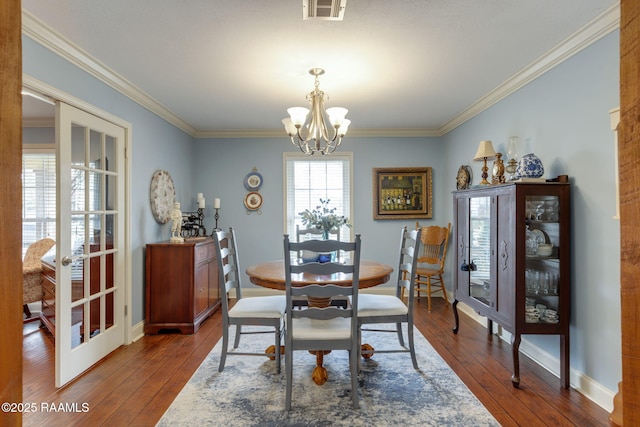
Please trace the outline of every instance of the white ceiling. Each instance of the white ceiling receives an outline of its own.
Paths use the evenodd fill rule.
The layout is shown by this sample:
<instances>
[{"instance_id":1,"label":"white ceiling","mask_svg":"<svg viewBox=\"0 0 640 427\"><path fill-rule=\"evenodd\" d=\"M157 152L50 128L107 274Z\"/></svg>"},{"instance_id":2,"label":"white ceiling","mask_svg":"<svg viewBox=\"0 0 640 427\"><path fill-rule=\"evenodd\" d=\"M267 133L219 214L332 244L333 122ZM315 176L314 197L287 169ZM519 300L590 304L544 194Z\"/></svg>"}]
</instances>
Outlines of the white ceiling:
<instances>
[{"instance_id":1,"label":"white ceiling","mask_svg":"<svg viewBox=\"0 0 640 427\"><path fill-rule=\"evenodd\" d=\"M196 136L217 136L231 130L285 135L281 123L289 106L306 106L305 95L313 89L313 77L307 73L312 66L326 69L319 86L330 96L326 105L347 107L352 124L349 132L382 131L411 134L441 134L470 117L474 111L524 81L542 68L541 63L552 63L560 45L564 53L612 30L602 17L620 13L614 0L348 0L343 22L302 20L302 0L22 0L23 10L61 36L163 107L179 126Z\"/></svg>"}]
</instances>

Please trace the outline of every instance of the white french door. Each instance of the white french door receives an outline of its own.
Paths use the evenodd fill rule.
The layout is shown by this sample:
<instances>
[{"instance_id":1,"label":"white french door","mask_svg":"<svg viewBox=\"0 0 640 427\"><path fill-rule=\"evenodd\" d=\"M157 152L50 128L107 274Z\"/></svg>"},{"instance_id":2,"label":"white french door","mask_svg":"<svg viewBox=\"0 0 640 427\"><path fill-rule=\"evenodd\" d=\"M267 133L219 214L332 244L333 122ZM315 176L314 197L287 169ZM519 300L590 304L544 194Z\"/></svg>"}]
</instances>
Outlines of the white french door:
<instances>
[{"instance_id":1,"label":"white french door","mask_svg":"<svg viewBox=\"0 0 640 427\"><path fill-rule=\"evenodd\" d=\"M124 247L125 211L125 129L103 119L58 101L56 105L57 195L56 290L55 317L56 387L61 387L86 370L125 342L124 308L125 273Z\"/></svg>"}]
</instances>

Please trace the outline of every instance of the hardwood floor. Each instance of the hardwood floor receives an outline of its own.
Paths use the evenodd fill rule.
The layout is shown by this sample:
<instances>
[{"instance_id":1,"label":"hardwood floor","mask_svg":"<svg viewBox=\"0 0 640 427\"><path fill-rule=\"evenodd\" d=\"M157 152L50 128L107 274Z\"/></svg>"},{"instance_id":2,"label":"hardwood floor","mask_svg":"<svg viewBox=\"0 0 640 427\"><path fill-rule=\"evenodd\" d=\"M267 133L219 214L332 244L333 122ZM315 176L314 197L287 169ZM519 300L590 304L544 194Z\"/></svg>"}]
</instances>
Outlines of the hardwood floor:
<instances>
[{"instance_id":1,"label":"hardwood floor","mask_svg":"<svg viewBox=\"0 0 640 427\"><path fill-rule=\"evenodd\" d=\"M69 385L59 390L54 388L54 347L50 334L36 326L25 326L24 339L24 402L34 402L38 408L37 412L24 414L23 426L72 426L76 425L133 426L154 426L158 420L221 336L220 314L216 312L195 335L164 334L144 337L135 343L119 349ZM469 388L503 426L609 426L607 412L575 390L561 388L560 380L524 356L520 357L521 385L517 390L512 387L510 379L512 362L510 346L495 337L489 339L483 326L461 313L459 334L455 335L450 331L453 323L450 307L445 307L443 300L435 297L431 314L426 309L426 299L416 302L416 326ZM41 404L58 409L61 402L77 412L41 412Z\"/></svg>"}]
</instances>

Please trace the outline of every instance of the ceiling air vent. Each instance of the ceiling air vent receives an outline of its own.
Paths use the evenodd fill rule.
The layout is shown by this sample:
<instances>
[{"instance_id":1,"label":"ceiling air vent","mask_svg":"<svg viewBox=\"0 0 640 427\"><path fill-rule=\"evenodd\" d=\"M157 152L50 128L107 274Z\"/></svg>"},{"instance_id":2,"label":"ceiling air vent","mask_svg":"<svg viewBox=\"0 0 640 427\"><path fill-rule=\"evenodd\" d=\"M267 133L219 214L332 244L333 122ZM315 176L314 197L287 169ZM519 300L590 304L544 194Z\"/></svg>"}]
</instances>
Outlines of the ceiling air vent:
<instances>
[{"instance_id":1,"label":"ceiling air vent","mask_svg":"<svg viewBox=\"0 0 640 427\"><path fill-rule=\"evenodd\" d=\"M342 21L344 17L345 8L347 0L303 0L303 20L325 20Z\"/></svg>"}]
</instances>

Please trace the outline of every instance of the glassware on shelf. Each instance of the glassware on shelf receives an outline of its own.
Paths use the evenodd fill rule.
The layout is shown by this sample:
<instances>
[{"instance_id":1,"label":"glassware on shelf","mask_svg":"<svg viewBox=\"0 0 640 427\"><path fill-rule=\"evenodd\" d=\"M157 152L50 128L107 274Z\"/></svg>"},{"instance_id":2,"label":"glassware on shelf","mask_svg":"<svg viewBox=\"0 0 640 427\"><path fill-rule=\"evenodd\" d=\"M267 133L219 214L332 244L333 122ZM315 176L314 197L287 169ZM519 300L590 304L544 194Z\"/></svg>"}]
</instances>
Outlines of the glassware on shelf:
<instances>
[{"instance_id":1,"label":"glassware on shelf","mask_svg":"<svg viewBox=\"0 0 640 427\"><path fill-rule=\"evenodd\" d=\"M545 202L541 200L539 200L535 202L535 220L540 221L543 219L543 215L545 212Z\"/></svg>"},{"instance_id":2,"label":"glassware on shelf","mask_svg":"<svg viewBox=\"0 0 640 427\"><path fill-rule=\"evenodd\" d=\"M507 161L505 166L505 170L509 175L509 181L513 181L517 179L516 170L517 170L519 151L518 153L518 148L519 138L516 136L514 136L509 138L507 149Z\"/></svg>"}]
</instances>

